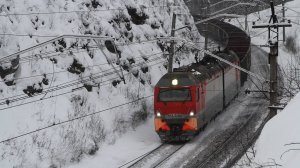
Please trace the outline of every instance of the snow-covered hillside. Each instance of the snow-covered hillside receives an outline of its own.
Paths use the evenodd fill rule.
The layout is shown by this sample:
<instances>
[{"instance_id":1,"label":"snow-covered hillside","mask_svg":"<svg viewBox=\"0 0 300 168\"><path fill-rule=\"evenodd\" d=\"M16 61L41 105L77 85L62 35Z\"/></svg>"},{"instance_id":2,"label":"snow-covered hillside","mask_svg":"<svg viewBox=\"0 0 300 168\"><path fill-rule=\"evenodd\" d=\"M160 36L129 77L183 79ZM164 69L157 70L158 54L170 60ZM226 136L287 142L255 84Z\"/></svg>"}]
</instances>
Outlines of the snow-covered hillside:
<instances>
[{"instance_id":1,"label":"snow-covered hillside","mask_svg":"<svg viewBox=\"0 0 300 168\"><path fill-rule=\"evenodd\" d=\"M178 13L176 27L189 25L196 29L187 8L181 0L166 0L160 1L148 0L22 0L1 0L0 5L0 115L0 141L42 128L49 126L53 127L22 137L0 143L0 167L26 167L64 167L69 164L78 162L87 155L93 155L107 146L114 145L121 136L143 124L152 116L152 89L156 82L166 71L166 59L169 49L169 44L163 41L157 41L156 38L169 36L171 28L171 19L173 12ZM109 40L98 40L69 38L65 38L21 55L10 57L4 57L16 52L65 34L86 35L93 35L116 38L115 44ZM177 44L177 48L181 48L177 53L175 59L175 67L193 62L197 53L189 51ZM201 42L201 38L197 31L183 29L176 32L176 36L197 42ZM79 117L98 112L98 114L83 118ZM61 123L75 118L78 120L62 124ZM121 79L123 73L125 78L125 84ZM122 104L125 104L117 108L109 109Z\"/></svg>"}]
</instances>

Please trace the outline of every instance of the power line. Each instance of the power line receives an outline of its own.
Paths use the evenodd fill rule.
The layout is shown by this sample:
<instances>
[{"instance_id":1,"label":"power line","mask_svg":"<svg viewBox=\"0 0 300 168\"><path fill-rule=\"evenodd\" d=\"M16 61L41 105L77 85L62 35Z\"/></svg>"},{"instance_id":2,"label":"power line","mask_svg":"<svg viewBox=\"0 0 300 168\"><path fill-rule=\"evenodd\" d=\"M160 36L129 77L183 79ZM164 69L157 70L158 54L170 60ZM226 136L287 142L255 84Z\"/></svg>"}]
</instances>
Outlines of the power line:
<instances>
[{"instance_id":1,"label":"power line","mask_svg":"<svg viewBox=\"0 0 300 168\"><path fill-rule=\"evenodd\" d=\"M155 42L161 40L160 38L155 38L153 39L141 40L134 42L118 43L116 43L116 46L120 46L131 45L145 43L151 42ZM10 54L12 55L5 56L1 58L0 57L0 62L3 63L10 63L10 60L9 59L15 58L15 55L17 54ZM39 52L38 54L30 55L30 56L39 55ZM28 48L21 51L27 50L30 49ZM57 36L59 37L55 37L56 39L61 36ZM26 57L21 57L24 58L30 57L28 56ZM69 36L74 36L72 35L66 35ZM79 35L73 35L76 36L81 36ZM52 42L54 40L53 38ZM42 43L40 44L39 45L43 44ZM46 42L42 42L44 43ZM21 52L20 50L19 52Z\"/></svg>"},{"instance_id":2,"label":"power line","mask_svg":"<svg viewBox=\"0 0 300 168\"><path fill-rule=\"evenodd\" d=\"M42 53L34 54L23 57L20 58L19 63L20 64L27 63L31 61L32 61L32 59L39 57L37 58L42 59L57 57L60 56L68 56L71 54L67 53L61 53L54 51L50 51L52 52L48 52ZM85 49L69 49L66 51L71 52L76 54L83 53L87 52L87 50ZM94 48L92 51L93 52L98 51L101 49ZM1 63L8 63L11 61L4 61ZM44 58L43 56L44 54ZM51 55L52 54L54 55Z\"/></svg>"},{"instance_id":3,"label":"power line","mask_svg":"<svg viewBox=\"0 0 300 168\"><path fill-rule=\"evenodd\" d=\"M28 58L35 56L46 55L51 54L58 53L52 56L51 55L47 57L40 57L43 58L53 57L56 56L67 55L67 53L59 53L57 51L48 51L50 52L42 53L33 54L23 57L20 58L20 61L25 60ZM148 40L143 40L134 42L118 43L116 43L116 46L120 46L131 45L144 43L153 42L159 41L159 39L146 39ZM78 50L84 50L82 52L86 52L86 50L82 48L84 46L78 46L77 48L71 49L70 48L65 51L72 51L70 52L76 53L80 53ZM98 46L89 46L87 47L94 48L96 48L92 51L101 50ZM7 59L6 58L3 62L0 57L0 62L5 63L10 63L11 61ZM30 61L32 59L28 59L30 60L22 62L20 63L25 63ZM73 52L74 51L78 51L79 52ZM58 37L60 36L56 36L54 37Z\"/></svg>"},{"instance_id":4,"label":"power line","mask_svg":"<svg viewBox=\"0 0 300 168\"><path fill-rule=\"evenodd\" d=\"M279 16L278 17L280 18L289 20L290 22L299 26L300 24L300 23L297 22L293 20Z\"/></svg>"},{"instance_id":5,"label":"power line","mask_svg":"<svg viewBox=\"0 0 300 168\"><path fill-rule=\"evenodd\" d=\"M4 33L0 33L0 36L8 36L23 37L31 37L29 38L34 37L48 38L52 38L59 37L59 35L41 35L27 34L20 34L6 33L8 34Z\"/></svg>"},{"instance_id":6,"label":"power line","mask_svg":"<svg viewBox=\"0 0 300 168\"><path fill-rule=\"evenodd\" d=\"M19 138L35 133L40 132L40 131L48 129L52 127L57 126L71 122L81 119L91 116L107 111L114 109L130 104L137 102L141 100L149 98L153 96L154 95L149 95L151 96L146 96L135 100L118 105L102 110L92 113L80 116L81 117L76 117L72 119L63 121L62 122L54 123L50 125L34 130L23 134L3 140L0 141L0 143L4 143L15 139Z\"/></svg>"},{"instance_id":7,"label":"power line","mask_svg":"<svg viewBox=\"0 0 300 168\"><path fill-rule=\"evenodd\" d=\"M300 14L300 12L297 11L290 8L291 7L286 7L286 6L284 7L298 14Z\"/></svg>"},{"instance_id":8,"label":"power line","mask_svg":"<svg viewBox=\"0 0 300 168\"><path fill-rule=\"evenodd\" d=\"M71 83L66 85L58 86L60 85L54 86L52 88L45 90L42 92L32 96L32 97L25 96L16 98L12 100L9 100L9 98L5 98L10 102L14 102L27 99L41 95L45 93L52 92L63 89L71 87L75 85L82 84L83 82L87 82L95 79L100 77L107 76L107 74L96 77L93 77L89 79L84 81L80 81L75 83ZM1 110L3 110L13 108L19 106L28 104L40 101L54 97L55 96L51 96L51 97L36 100L13 106L11 106L4 108L0 109ZM119 78L117 77L115 78L113 78L99 83L105 83L103 82L111 81ZM148 67L154 66L158 64L162 63L165 61L160 61L162 62L159 62L149 66ZM0 103L0 105L4 105L7 104L7 101L4 101ZM59 96L62 95L73 92L73 89L72 91L61 94L59 94ZM113 72L111 73L109 73L109 75L113 74ZM130 73L125 74L128 75L132 73ZM80 88L84 87L85 86L81 86ZM15 96L11 98L18 97L16 96ZM158 60L160 59L156 59L154 61ZM24 95L22 94L23 95L18 95L20 96ZM3 98L2 100L4 100Z\"/></svg>"},{"instance_id":9,"label":"power line","mask_svg":"<svg viewBox=\"0 0 300 168\"><path fill-rule=\"evenodd\" d=\"M114 41L115 39L111 37L107 36L103 36L87 35L61 35L61 36L54 38L38 44L36 45L25 49L1 58L0 59L1 62L3 62L3 60L8 60L6 59L14 58L20 55L36 49L52 43L66 38L85 39L90 39L107 40Z\"/></svg>"},{"instance_id":10,"label":"power line","mask_svg":"<svg viewBox=\"0 0 300 168\"><path fill-rule=\"evenodd\" d=\"M113 8L109 9L101 9L85 10L86 11L82 10L65 11L61 11L45 12L41 12L23 13L16 13L0 14L0 17L16 16L20 16L37 15L45 15L62 14L80 13L103 12L110 11L118 11L127 10L127 8ZM142 6L148 9L160 8L169 7L183 7L181 6L168 6L166 5L162 6L158 5L160 6Z\"/></svg>"},{"instance_id":11,"label":"power line","mask_svg":"<svg viewBox=\"0 0 300 168\"><path fill-rule=\"evenodd\" d=\"M48 97L42 99L38 99L33 101L26 102L21 104L16 105L7 107L0 109L0 111L2 110L11 109L9 108L14 108L25 105L41 101L49 99L60 96L74 92L74 91L79 89L84 87L82 86L74 90L74 89L70 91L66 92L56 95ZM117 77L113 78L112 78L108 80L102 82L100 83L108 82L119 78ZM155 66L155 65L163 63L165 61L161 61L161 62L156 63L150 66ZM101 86L107 85L109 83L100 85ZM124 75L129 75L129 73L128 73Z\"/></svg>"},{"instance_id":12,"label":"power line","mask_svg":"<svg viewBox=\"0 0 300 168\"><path fill-rule=\"evenodd\" d=\"M66 82L52 87L46 89L42 92L34 95L30 97L22 95L25 95L23 94L22 94L6 98L2 98L1 100L7 100L4 102L0 103L0 105L8 104L5 102L8 100L10 101L8 102L13 102L25 99L35 97L33 96L38 96L44 94L44 92L49 92L49 89L51 92L55 91L70 87L75 85L82 84L82 83L94 80L98 78L101 78L107 76L112 75L115 73L113 72L109 72L106 71L109 71L113 69L109 69L104 71L98 72L101 73L105 72L108 73L105 73L101 75L93 77L88 76L81 78L83 79L78 79L71 81ZM136 65L132 67L139 66L137 65ZM99 74L97 73L96 73L92 75ZM13 98L15 99L11 100L9 100ZM20 96L23 96L21 98Z\"/></svg>"},{"instance_id":13,"label":"power line","mask_svg":"<svg viewBox=\"0 0 300 168\"><path fill-rule=\"evenodd\" d=\"M93 77L89 76L82 77L81 79L78 79L70 81L63 83L60 84L46 89L42 92L34 95L30 97L22 95L25 95L23 94L14 96L6 98L4 98L0 99L1 100L6 100L6 101L1 103L0 101L0 105L8 104L6 103L7 99L9 102L13 102L25 99L35 97L33 96L38 96L42 94L44 94L44 92L49 92L50 88L51 89L51 92L66 88L79 84L81 84L85 82L87 82L100 78L107 76L112 75L115 73L113 72L109 72L107 71L113 70L112 68L110 69L96 73L92 74L94 75L99 74L105 72L107 72L101 75ZM141 63L141 62L137 64L133 66L131 67L133 68L139 66ZM147 62L152 62L157 60L157 58L155 58L149 61ZM14 100L8 100L10 99L11 99L13 98L16 98ZM155 55L152 55L147 58L149 58ZM20 97L18 96L20 96L24 97ZM16 97L19 97L17 99Z\"/></svg>"},{"instance_id":14,"label":"power line","mask_svg":"<svg viewBox=\"0 0 300 168\"><path fill-rule=\"evenodd\" d=\"M14 81L19 80L32 78L39 77L46 75L53 74L52 72L50 73L45 73L37 75L27 76L26 77L14 78ZM107 65L110 63L101 63L103 64L98 64L89 66L85 66L85 68L99 67L99 66L103 65ZM163 52L158 52L160 53L156 53L149 55L142 55L145 56L150 56L147 58L151 58L149 57L160 54L163 54ZM67 72L70 72L67 70L62 70L64 71L59 71L53 73L55 74ZM140 60L144 58L139 58L136 60ZM0 81L0 82L4 83L6 81ZM113 69L108 69L111 70ZM45 58L44 56L43 58Z\"/></svg>"},{"instance_id":15,"label":"power line","mask_svg":"<svg viewBox=\"0 0 300 168\"><path fill-rule=\"evenodd\" d=\"M30 98L44 94L44 92L52 92L63 89L74 86L75 85L81 84L85 82L87 82L100 78L107 76L112 75L115 73L113 72L108 72L101 75L93 77L87 76L82 79L79 79L63 83L46 89L42 92L34 95L30 97L22 95L25 95L23 94L22 94L6 98L2 98L1 100L7 100L3 102L1 103L0 101L0 105L8 104L7 103L6 101L9 100L9 102L14 102ZM111 69L104 71L98 73L102 73L104 72L112 70ZM157 59L157 58L152 60L150 62L158 60ZM137 66L140 66L138 65L134 65L133 68ZM94 75L97 74L96 72ZM10 99L15 98L12 100ZM21 98L20 96L23 96ZM86 78L88 79L83 79Z\"/></svg>"},{"instance_id":16,"label":"power line","mask_svg":"<svg viewBox=\"0 0 300 168\"><path fill-rule=\"evenodd\" d=\"M266 31L263 31L257 34L250 36L250 38L256 37L259 36L264 33L268 32L268 30L264 30Z\"/></svg>"}]
</instances>

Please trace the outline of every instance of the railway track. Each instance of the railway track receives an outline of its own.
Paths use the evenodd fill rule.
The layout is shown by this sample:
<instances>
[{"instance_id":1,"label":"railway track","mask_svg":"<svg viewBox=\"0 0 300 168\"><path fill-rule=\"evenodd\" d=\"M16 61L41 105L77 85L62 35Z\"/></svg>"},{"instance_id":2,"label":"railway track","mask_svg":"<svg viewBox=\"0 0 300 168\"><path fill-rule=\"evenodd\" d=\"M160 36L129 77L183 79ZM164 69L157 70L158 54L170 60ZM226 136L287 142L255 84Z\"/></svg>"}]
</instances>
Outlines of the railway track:
<instances>
[{"instance_id":1,"label":"railway track","mask_svg":"<svg viewBox=\"0 0 300 168\"><path fill-rule=\"evenodd\" d=\"M204 156L203 157L200 153L198 157L195 158L201 158L203 159L192 163L185 167L196 167L200 168L215 167L221 167L223 160L233 160L229 155L229 146L234 142L236 142L236 140L241 134L246 133L248 134L247 139L242 142L248 143L245 141L255 139L257 133L249 135L248 132L250 130L246 129L252 126L249 125L254 124L252 123L260 117L257 113L251 113L240 117L239 123L233 125L219 136L223 137L221 141L219 142L212 142L212 145L215 145L215 147L211 152ZM232 166L234 162L230 162L226 161L226 163L223 163L223 166L228 168ZM252 108L256 106L257 105L250 103ZM244 153L244 149L238 154ZM249 109L250 112L254 109ZM224 155L228 155L228 156L223 157ZM260 104L261 107L264 104ZM235 145L240 145L236 143ZM243 148L248 148L244 146ZM257 130L260 131L260 129ZM235 156L232 157L235 158Z\"/></svg>"},{"instance_id":2,"label":"railway track","mask_svg":"<svg viewBox=\"0 0 300 168\"><path fill-rule=\"evenodd\" d=\"M171 158L164 161L156 167L184 167L188 168L201 167L208 167L215 168L225 166L229 168L235 161L237 155L243 154L248 145L243 146L239 143L251 144L257 138L251 131L255 131L255 129L259 124L255 121L261 121L266 117L261 115L261 110L267 110L266 105L268 101L257 101L261 99L261 96L257 96L260 98L255 98L244 106L240 111L247 111L240 114L235 120L234 118L235 123L228 126L221 126L221 128L218 128L218 124L223 119L227 112L234 110L237 104L241 101L246 101L249 97L245 96L241 96L225 111L218 116L215 121L209 124L207 128L199 135L185 145L180 152L177 152L172 155ZM250 132L246 136L246 140L241 142L235 139L239 139L241 134ZM233 149L236 148L240 151L236 151L228 153L229 149ZM215 129L213 132L209 133L212 129L211 128ZM144 167L142 163L138 166ZM257 134L259 134L259 130L258 128ZM154 167L153 165L148 167Z\"/></svg>"},{"instance_id":3,"label":"railway track","mask_svg":"<svg viewBox=\"0 0 300 168\"><path fill-rule=\"evenodd\" d=\"M174 154L178 151L185 145L184 143L176 144L168 144L164 143L162 144L150 151L126 163L119 167L120 168L125 167L129 168L142 167L149 167L153 168L158 167L164 162L167 160Z\"/></svg>"},{"instance_id":4,"label":"railway track","mask_svg":"<svg viewBox=\"0 0 300 168\"><path fill-rule=\"evenodd\" d=\"M253 109L247 109L254 112L248 114L244 116L244 121L234 125L219 135L221 137L222 137L220 141L212 142L211 145L215 147L208 152L198 153L193 161L183 167L198 167L202 168L211 167L224 167L228 168L234 165L235 162L242 156L255 140L259 135L264 125L269 118L269 115L263 115L259 114ZM218 29L222 29L223 32L226 32L226 39L225 50L233 50L239 57L241 61L241 66L246 69L250 70L251 64L251 44L250 39L246 33L234 26L224 22L217 20L212 20L208 23ZM236 143L238 138L245 143L239 146L240 150L230 150L238 148L232 143ZM247 74L241 74L242 86L247 78ZM250 108L259 106L264 107L261 101L257 104L249 105ZM220 38L213 34L208 35L213 39L217 40ZM256 123L255 120L259 120L263 122L259 123ZM258 100L255 100L249 104L254 103ZM258 129L254 129L258 126L259 125ZM263 62L267 62L264 59ZM246 131L247 135L244 135ZM225 151L231 151L229 152L223 152ZM201 30L200 27L199 25L199 30ZM267 70L264 71L266 74Z\"/></svg>"},{"instance_id":5,"label":"railway track","mask_svg":"<svg viewBox=\"0 0 300 168\"><path fill-rule=\"evenodd\" d=\"M186 145L184 144L162 144L158 147L150 151L127 163L126 166L131 167L170 167L170 165L173 167L198 167L202 168L211 167L224 167L228 168L232 166L251 144L253 143L260 133L261 129L268 119L268 115L262 115L256 111L266 110L266 101L257 100L257 98L253 98L244 109L249 111L239 116L236 122L223 131L217 132L210 137L211 141L207 147L203 150L195 150L193 154L189 156L190 160L184 163L183 160L176 161L176 163L172 164L168 164L168 160L173 161L171 158L181 149ZM209 21L210 28L208 28L210 31L209 37L218 41L221 45L225 46L225 51L233 50L241 60L241 66L246 69L250 70L252 60L251 59L251 41L249 36L245 32L234 26L218 20ZM244 146L235 144L241 136L246 136L246 141ZM241 72L241 83L243 86L247 79L247 74ZM203 25L197 25L199 31L203 30ZM197 142L198 147L201 147L201 142ZM231 151L231 148L233 152L226 153L227 151ZM255 96L259 98L260 94ZM258 121L263 121L260 123L256 122ZM245 135L245 132L250 134ZM183 156L183 159L188 157ZM234 147L234 145L238 146L240 147ZM254 73L260 73L259 71ZM243 98L247 100L247 97Z\"/></svg>"}]
</instances>

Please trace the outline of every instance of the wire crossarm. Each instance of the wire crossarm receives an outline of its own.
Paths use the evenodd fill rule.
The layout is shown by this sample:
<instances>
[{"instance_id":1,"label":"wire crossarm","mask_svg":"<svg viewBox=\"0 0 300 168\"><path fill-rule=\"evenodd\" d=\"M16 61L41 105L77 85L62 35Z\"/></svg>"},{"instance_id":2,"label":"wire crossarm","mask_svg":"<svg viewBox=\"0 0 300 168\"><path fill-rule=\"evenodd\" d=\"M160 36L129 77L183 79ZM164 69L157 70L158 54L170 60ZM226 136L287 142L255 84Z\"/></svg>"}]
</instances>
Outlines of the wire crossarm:
<instances>
[{"instance_id":1,"label":"wire crossarm","mask_svg":"<svg viewBox=\"0 0 300 168\"><path fill-rule=\"evenodd\" d=\"M274 23L272 24L265 24L253 25L252 28L269 28L267 27L271 28L286 27L292 27L292 24L288 23Z\"/></svg>"}]
</instances>

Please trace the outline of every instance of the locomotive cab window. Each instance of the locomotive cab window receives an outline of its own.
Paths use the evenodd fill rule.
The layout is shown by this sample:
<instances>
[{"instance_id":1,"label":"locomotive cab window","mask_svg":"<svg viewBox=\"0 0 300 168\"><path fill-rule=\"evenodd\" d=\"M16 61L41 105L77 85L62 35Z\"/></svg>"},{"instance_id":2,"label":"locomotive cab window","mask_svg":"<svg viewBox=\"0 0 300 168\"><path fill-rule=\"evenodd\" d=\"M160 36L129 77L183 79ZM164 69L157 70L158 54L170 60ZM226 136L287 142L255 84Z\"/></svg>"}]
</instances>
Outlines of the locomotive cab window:
<instances>
[{"instance_id":1,"label":"locomotive cab window","mask_svg":"<svg viewBox=\"0 0 300 168\"><path fill-rule=\"evenodd\" d=\"M171 89L167 88L169 89L160 89L158 100L162 102L166 102L183 101L191 101L192 99L191 93L189 88L181 88Z\"/></svg>"}]
</instances>

